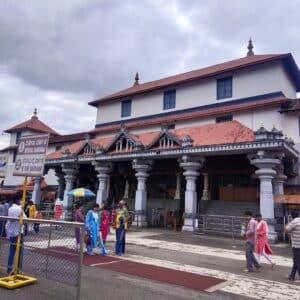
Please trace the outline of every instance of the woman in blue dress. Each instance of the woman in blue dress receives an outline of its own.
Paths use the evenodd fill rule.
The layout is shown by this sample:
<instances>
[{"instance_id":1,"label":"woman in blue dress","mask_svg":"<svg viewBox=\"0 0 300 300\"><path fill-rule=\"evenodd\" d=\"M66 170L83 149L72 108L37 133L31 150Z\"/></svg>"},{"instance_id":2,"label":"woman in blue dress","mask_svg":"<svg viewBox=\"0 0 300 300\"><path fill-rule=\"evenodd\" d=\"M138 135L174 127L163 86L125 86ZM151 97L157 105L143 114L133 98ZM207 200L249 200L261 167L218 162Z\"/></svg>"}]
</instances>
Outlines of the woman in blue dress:
<instances>
[{"instance_id":1,"label":"woman in blue dress","mask_svg":"<svg viewBox=\"0 0 300 300\"><path fill-rule=\"evenodd\" d=\"M85 221L85 227L86 231L89 236L89 241L86 246L88 255L94 255L93 250L96 246L97 248L99 233L99 218L98 214L99 210L99 204L94 204L92 209L89 210L86 216Z\"/></svg>"}]
</instances>

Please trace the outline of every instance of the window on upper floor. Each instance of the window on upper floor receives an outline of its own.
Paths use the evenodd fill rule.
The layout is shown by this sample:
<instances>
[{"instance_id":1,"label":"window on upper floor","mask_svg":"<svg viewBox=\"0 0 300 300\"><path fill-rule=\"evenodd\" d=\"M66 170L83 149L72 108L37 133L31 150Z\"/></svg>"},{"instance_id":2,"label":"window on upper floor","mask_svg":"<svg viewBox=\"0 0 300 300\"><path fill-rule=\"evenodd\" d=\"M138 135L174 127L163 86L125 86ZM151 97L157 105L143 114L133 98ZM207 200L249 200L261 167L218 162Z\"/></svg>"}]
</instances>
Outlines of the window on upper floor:
<instances>
[{"instance_id":1,"label":"window on upper floor","mask_svg":"<svg viewBox=\"0 0 300 300\"><path fill-rule=\"evenodd\" d=\"M124 118L122 117L127 117L131 116L131 102L133 101L129 100L126 100L121 102L121 117Z\"/></svg>"},{"instance_id":2,"label":"window on upper floor","mask_svg":"<svg viewBox=\"0 0 300 300\"><path fill-rule=\"evenodd\" d=\"M217 99L231 98L232 96L232 76L228 77L217 79Z\"/></svg>"},{"instance_id":3,"label":"window on upper floor","mask_svg":"<svg viewBox=\"0 0 300 300\"><path fill-rule=\"evenodd\" d=\"M19 141L21 137L21 131L17 131L19 132L16 132L16 144L19 144Z\"/></svg>"},{"instance_id":4,"label":"window on upper floor","mask_svg":"<svg viewBox=\"0 0 300 300\"><path fill-rule=\"evenodd\" d=\"M176 107L176 90L169 90L164 92L163 105L163 109L165 110L172 109Z\"/></svg>"},{"instance_id":5,"label":"window on upper floor","mask_svg":"<svg viewBox=\"0 0 300 300\"><path fill-rule=\"evenodd\" d=\"M233 117L232 115L226 115L222 116L216 117L216 123L227 122L232 121Z\"/></svg>"}]
</instances>

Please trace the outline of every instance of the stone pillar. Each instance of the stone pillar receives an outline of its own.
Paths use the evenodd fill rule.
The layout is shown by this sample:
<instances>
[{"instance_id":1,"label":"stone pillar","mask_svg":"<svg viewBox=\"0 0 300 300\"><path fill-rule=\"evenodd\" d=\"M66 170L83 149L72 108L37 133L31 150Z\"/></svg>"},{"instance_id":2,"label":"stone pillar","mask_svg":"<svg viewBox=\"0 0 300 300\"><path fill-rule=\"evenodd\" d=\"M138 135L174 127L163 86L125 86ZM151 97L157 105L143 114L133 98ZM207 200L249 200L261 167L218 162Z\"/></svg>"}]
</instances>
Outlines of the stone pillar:
<instances>
[{"instance_id":1,"label":"stone pillar","mask_svg":"<svg viewBox=\"0 0 300 300\"><path fill-rule=\"evenodd\" d=\"M279 165L281 157L275 153L269 153L265 151L258 151L257 155L252 156L248 156L250 163L258 168L255 172L260 181L260 212L263 218L268 222L269 228L269 237L270 241L275 242L277 239L277 234L275 231L275 226L276 222L274 216L274 199L272 181L276 174L276 170L272 169Z\"/></svg>"},{"instance_id":2,"label":"stone pillar","mask_svg":"<svg viewBox=\"0 0 300 300\"><path fill-rule=\"evenodd\" d=\"M146 181L149 176L149 172L151 168L152 162L148 160L138 159L134 159L132 163L132 167L136 172L135 176L136 176L138 182L135 197L135 206L136 216L133 225L140 227L142 227L147 226L146 215L147 202L147 198Z\"/></svg>"},{"instance_id":3,"label":"stone pillar","mask_svg":"<svg viewBox=\"0 0 300 300\"><path fill-rule=\"evenodd\" d=\"M98 190L97 192L96 203L100 205L100 207L102 206L103 202L105 202L107 200L108 196L108 180L110 177L109 172L110 174L111 168L111 164L106 162L97 162L97 160L94 164L95 170L96 170L98 174L97 175L99 182Z\"/></svg>"},{"instance_id":4,"label":"stone pillar","mask_svg":"<svg viewBox=\"0 0 300 300\"><path fill-rule=\"evenodd\" d=\"M42 177L40 176L33 178L34 182L34 187L31 200L32 200L34 204L38 207L39 207L41 198L41 183Z\"/></svg>"},{"instance_id":5,"label":"stone pillar","mask_svg":"<svg viewBox=\"0 0 300 300\"><path fill-rule=\"evenodd\" d=\"M208 204L209 196L209 178L207 173L203 173L204 181L203 191L201 201L201 212L204 212L206 209Z\"/></svg>"},{"instance_id":6,"label":"stone pillar","mask_svg":"<svg viewBox=\"0 0 300 300\"><path fill-rule=\"evenodd\" d=\"M273 185L274 189L273 188L274 194L275 195L284 195L284 183L287 178L288 177L283 174L283 166L281 163L276 169L276 174L273 181Z\"/></svg>"},{"instance_id":7,"label":"stone pillar","mask_svg":"<svg viewBox=\"0 0 300 300\"><path fill-rule=\"evenodd\" d=\"M73 189L73 185L76 178L75 174L76 175L78 171L78 166L74 164L70 163L66 163L62 164L62 170L65 175L64 174L65 183L66 183L64 192L63 201L63 219L67 220L71 220L72 218L72 197L67 195L68 192L72 189Z\"/></svg>"},{"instance_id":8,"label":"stone pillar","mask_svg":"<svg viewBox=\"0 0 300 300\"><path fill-rule=\"evenodd\" d=\"M201 157L193 157L183 156L180 165L185 171L183 174L185 176L186 180L185 202L184 225L181 231L194 231L194 218L196 213L197 207L197 200L196 181L197 177L201 174L198 171L203 165L205 158Z\"/></svg>"},{"instance_id":9,"label":"stone pillar","mask_svg":"<svg viewBox=\"0 0 300 300\"><path fill-rule=\"evenodd\" d=\"M64 175L60 170L56 170L55 173L56 178L57 176L58 187L57 194L57 198L61 199L62 200L64 196L64 188L65 184Z\"/></svg>"},{"instance_id":10,"label":"stone pillar","mask_svg":"<svg viewBox=\"0 0 300 300\"><path fill-rule=\"evenodd\" d=\"M125 188L123 198L124 200L128 200L129 196L129 187L130 189L129 185L129 181L127 177L125 183Z\"/></svg>"},{"instance_id":11,"label":"stone pillar","mask_svg":"<svg viewBox=\"0 0 300 300\"><path fill-rule=\"evenodd\" d=\"M175 193L174 200L180 200L181 194L181 175L182 174L178 173L176 175L176 189Z\"/></svg>"}]
</instances>

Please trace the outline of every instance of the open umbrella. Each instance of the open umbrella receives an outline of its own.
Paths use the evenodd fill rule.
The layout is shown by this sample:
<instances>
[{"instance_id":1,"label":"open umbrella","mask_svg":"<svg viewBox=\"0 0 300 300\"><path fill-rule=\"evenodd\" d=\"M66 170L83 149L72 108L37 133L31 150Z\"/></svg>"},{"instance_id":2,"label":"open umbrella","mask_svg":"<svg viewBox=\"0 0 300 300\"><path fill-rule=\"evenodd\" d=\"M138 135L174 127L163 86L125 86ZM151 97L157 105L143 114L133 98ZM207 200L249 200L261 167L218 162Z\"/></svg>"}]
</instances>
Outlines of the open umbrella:
<instances>
[{"instance_id":1,"label":"open umbrella","mask_svg":"<svg viewBox=\"0 0 300 300\"><path fill-rule=\"evenodd\" d=\"M93 192L88 189L84 188L77 188L70 190L67 194L68 196L81 197L93 197L96 195Z\"/></svg>"}]
</instances>

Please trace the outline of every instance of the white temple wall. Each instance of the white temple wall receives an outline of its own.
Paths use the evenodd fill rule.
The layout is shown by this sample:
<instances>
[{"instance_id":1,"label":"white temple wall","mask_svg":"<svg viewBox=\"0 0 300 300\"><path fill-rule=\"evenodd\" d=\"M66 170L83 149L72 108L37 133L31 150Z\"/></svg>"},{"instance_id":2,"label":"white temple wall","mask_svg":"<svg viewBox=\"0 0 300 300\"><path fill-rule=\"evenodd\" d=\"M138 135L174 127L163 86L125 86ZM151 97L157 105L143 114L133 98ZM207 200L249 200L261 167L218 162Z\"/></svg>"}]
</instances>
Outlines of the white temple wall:
<instances>
[{"instance_id":1,"label":"white temple wall","mask_svg":"<svg viewBox=\"0 0 300 300\"><path fill-rule=\"evenodd\" d=\"M99 124L110 122L163 113L210 104L226 102L227 101L281 91L288 97L295 98L296 92L294 87L280 62L272 62L257 66L253 66L245 69L226 74L233 77L233 97L220 100L216 99L216 77L200 80L195 82L173 87L176 89L176 109L163 110L163 92L173 88L171 87L153 92L126 98L123 100L132 99L132 112L130 117L125 118L121 118L121 101L99 104L97 114L97 119L96 123Z\"/></svg>"}]
</instances>

